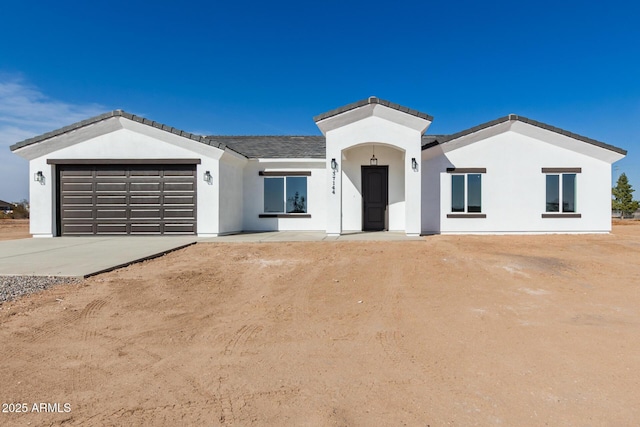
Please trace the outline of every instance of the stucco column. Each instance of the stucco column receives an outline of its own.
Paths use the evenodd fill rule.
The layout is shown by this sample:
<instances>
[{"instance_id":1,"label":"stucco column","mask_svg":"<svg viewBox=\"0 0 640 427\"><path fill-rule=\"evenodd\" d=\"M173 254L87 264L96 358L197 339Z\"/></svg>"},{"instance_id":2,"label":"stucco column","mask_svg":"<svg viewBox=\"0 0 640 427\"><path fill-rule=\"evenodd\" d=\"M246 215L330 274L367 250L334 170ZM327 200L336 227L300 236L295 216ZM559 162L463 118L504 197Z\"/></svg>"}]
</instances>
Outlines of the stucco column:
<instances>
[{"instance_id":1,"label":"stucco column","mask_svg":"<svg viewBox=\"0 0 640 427\"><path fill-rule=\"evenodd\" d=\"M217 237L220 232L219 228L220 218L220 188L223 187L223 178L220 169L219 160L215 160L208 158L204 158L202 164L197 165L196 181L197 193L197 202L199 207L197 210L197 231L198 237ZM205 171L209 171L212 178L210 182L204 181ZM234 204L233 200L226 203ZM236 196L242 197L241 194Z\"/></svg>"},{"instance_id":2,"label":"stucco column","mask_svg":"<svg viewBox=\"0 0 640 427\"><path fill-rule=\"evenodd\" d=\"M405 167L405 213L406 217L405 220L406 234L409 236L418 236L421 232L421 212L422 204L421 200L422 196L421 186L422 182L421 177L421 146L418 140L418 144L413 144L406 150ZM414 158L416 164L414 168L413 162Z\"/></svg>"},{"instance_id":3,"label":"stucco column","mask_svg":"<svg viewBox=\"0 0 640 427\"><path fill-rule=\"evenodd\" d=\"M342 162L340 150L331 150L327 149L326 167L327 173L327 227L326 231L328 235L340 235L342 231L342 180ZM335 161L335 164L331 164Z\"/></svg>"},{"instance_id":4,"label":"stucco column","mask_svg":"<svg viewBox=\"0 0 640 427\"><path fill-rule=\"evenodd\" d=\"M35 237L53 237L56 232L56 209L57 201L55 201L56 185L55 166L47 164L45 158L40 158L30 162L29 169L29 175L30 183L29 187L30 197L30 233ZM43 173L43 179L39 182L34 180L34 177L39 171Z\"/></svg>"}]
</instances>

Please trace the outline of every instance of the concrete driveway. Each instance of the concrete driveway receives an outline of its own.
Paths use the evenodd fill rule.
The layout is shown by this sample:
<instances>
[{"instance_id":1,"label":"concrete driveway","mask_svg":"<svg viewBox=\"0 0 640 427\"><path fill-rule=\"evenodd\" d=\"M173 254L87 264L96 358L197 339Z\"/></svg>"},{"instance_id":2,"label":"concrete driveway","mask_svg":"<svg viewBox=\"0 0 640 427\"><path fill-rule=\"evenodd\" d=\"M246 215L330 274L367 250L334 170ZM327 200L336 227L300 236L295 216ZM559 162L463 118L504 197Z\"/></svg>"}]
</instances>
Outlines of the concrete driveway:
<instances>
[{"instance_id":1,"label":"concrete driveway","mask_svg":"<svg viewBox=\"0 0 640 427\"><path fill-rule=\"evenodd\" d=\"M198 242L208 243L225 242L284 242L307 241L363 241L421 240L421 237L408 237L403 233L384 232L372 233L352 233L330 238L324 232L265 232L263 233L246 233L210 238L199 238L195 236L110 236L38 238L0 241L0 276L30 275L41 276L86 277L108 271L147 259L153 258Z\"/></svg>"},{"instance_id":2,"label":"concrete driveway","mask_svg":"<svg viewBox=\"0 0 640 427\"><path fill-rule=\"evenodd\" d=\"M0 275L20 275L86 277L128 265L132 263L156 257L197 242L197 236L107 236L109 237L66 237L27 239L0 241Z\"/></svg>"}]
</instances>

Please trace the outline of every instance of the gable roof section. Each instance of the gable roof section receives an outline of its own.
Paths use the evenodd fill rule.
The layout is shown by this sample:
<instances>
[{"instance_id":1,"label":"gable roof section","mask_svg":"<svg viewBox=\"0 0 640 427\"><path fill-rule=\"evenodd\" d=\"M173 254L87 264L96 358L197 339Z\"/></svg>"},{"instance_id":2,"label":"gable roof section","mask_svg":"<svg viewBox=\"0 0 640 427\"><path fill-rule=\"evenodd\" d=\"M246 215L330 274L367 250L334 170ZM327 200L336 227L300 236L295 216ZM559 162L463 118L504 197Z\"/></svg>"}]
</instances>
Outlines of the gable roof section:
<instances>
[{"instance_id":1,"label":"gable roof section","mask_svg":"<svg viewBox=\"0 0 640 427\"><path fill-rule=\"evenodd\" d=\"M369 97L369 98L359 101L337 108L316 116L313 118L316 123L323 120L343 113L370 104L378 104L418 117L429 121L433 121L433 117L425 113L384 100L378 98L374 96Z\"/></svg>"},{"instance_id":2,"label":"gable roof section","mask_svg":"<svg viewBox=\"0 0 640 427\"><path fill-rule=\"evenodd\" d=\"M450 135L437 136L434 140L430 141L423 139L423 150L458 139L462 137L491 127L503 123L511 121L518 121L566 136L595 146L621 154L626 155L627 151L609 144L577 134L568 131L560 128L556 127L515 114L511 114L476 126Z\"/></svg>"},{"instance_id":3,"label":"gable roof section","mask_svg":"<svg viewBox=\"0 0 640 427\"><path fill-rule=\"evenodd\" d=\"M191 133L154 121L128 113L122 110L113 110L113 111L102 114L64 127L17 143L10 146L11 152L24 147L39 143L48 139L109 119L113 117L123 117L136 122L140 123L205 144L214 146L221 149L226 147L214 145L207 137Z\"/></svg>"},{"instance_id":4,"label":"gable roof section","mask_svg":"<svg viewBox=\"0 0 640 427\"><path fill-rule=\"evenodd\" d=\"M324 159L326 155L326 140L324 136L208 136L207 138L215 145L221 145L226 146L248 158L313 158Z\"/></svg>"},{"instance_id":5,"label":"gable roof section","mask_svg":"<svg viewBox=\"0 0 640 427\"><path fill-rule=\"evenodd\" d=\"M11 151L39 143L51 138L115 117L122 117L189 139L224 150L227 148L247 158L324 158L326 154L326 140L324 136L206 136L191 133L154 121L119 110L114 110L17 143L10 146ZM566 136L619 154L626 155L626 150L540 122L519 115L511 114L476 126L450 135L422 135L422 149L425 150L438 145L444 144L470 134L510 121L518 121ZM368 104L380 104L428 120L432 120L432 116L373 97L354 103L314 117L316 122Z\"/></svg>"},{"instance_id":6,"label":"gable roof section","mask_svg":"<svg viewBox=\"0 0 640 427\"><path fill-rule=\"evenodd\" d=\"M33 145L47 140L94 124L115 117L122 117L140 123L211 146L221 149L228 149L249 158L325 158L325 138L321 136L203 136L188 132L120 110L113 111L105 113L17 143L10 146L11 151L15 151L21 148Z\"/></svg>"}]
</instances>

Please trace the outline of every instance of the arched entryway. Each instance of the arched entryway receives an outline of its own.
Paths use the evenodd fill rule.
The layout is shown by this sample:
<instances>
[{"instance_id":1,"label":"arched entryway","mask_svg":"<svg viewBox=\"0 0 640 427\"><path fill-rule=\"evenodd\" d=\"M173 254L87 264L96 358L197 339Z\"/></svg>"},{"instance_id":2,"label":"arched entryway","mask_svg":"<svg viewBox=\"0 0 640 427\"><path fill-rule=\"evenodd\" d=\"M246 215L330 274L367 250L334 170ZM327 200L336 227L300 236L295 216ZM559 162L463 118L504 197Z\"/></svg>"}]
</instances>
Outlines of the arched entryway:
<instances>
[{"instance_id":1,"label":"arched entryway","mask_svg":"<svg viewBox=\"0 0 640 427\"><path fill-rule=\"evenodd\" d=\"M407 235L419 235L421 230L421 178L419 165L422 151L421 136L431 123L432 118L428 115L373 97L367 99L328 112L315 117L316 123L326 137L327 197L327 234L336 235L346 231L363 229L362 167L369 165L375 147L378 166L388 165L388 194L384 226L389 230L405 231ZM383 160L385 154L389 154L389 163ZM384 179L382 175L375 179Z\"/></svg>"},{"instance_id":2,"label":"arched entryway","mask_svg":"<svg viewBox=\"0 0 640 427\"><path fill-rule=\"evenodd\" d=\"M341 195L342 203L341 227L344 232L359 231L380 231L384 230L401 231L406 230L405 217L405 151L399 148L381 142L360 144L343 150L341 154L341 163L342 181Z\"/></svg>"}]
</instances>

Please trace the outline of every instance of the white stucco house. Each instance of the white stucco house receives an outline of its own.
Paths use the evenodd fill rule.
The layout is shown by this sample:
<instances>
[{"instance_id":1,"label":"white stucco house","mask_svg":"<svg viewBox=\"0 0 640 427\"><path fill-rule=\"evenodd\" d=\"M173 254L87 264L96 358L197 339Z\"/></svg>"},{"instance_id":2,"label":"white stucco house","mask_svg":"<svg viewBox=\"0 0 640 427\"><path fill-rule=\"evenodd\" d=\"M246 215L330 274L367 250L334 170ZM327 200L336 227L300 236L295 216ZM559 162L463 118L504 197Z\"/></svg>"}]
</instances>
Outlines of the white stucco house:
<instances>
[{"instance_id":1,"label":"white stucco house","mask_svg":"<svg viewBox=\"0 0 640 427\"><path fill-rule=\"evenodd\" d=\"M323 231L332 236L351 231L388 230L414 235L438 233L599 233L611 230L611 164L627 155L622 149L513 114L451 135L424 135L433 119L430 115L372 97L314 117L323 136L199 136L117 110L12 145L12 152L29 160L31 217L30 231L34 237L105 234L193 234L211 236L248 231L283 230Z\"/></svg>"}]
</instances>

